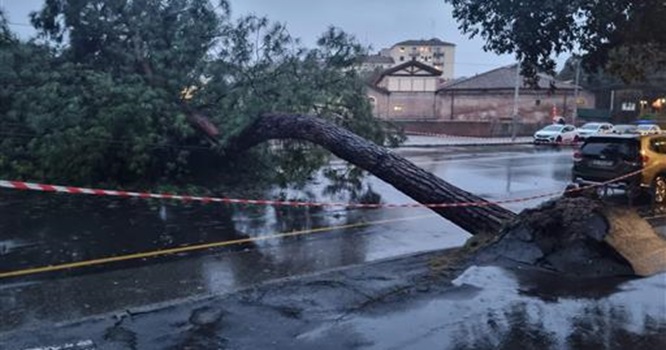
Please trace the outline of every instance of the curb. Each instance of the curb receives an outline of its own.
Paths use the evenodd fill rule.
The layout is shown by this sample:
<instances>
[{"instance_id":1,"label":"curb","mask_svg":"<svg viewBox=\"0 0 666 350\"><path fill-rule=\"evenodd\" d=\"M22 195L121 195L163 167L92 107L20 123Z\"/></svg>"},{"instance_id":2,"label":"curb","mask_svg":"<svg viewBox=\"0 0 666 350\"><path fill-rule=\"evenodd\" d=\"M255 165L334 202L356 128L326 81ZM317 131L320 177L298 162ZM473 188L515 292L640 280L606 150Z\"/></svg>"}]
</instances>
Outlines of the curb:
<instances>
[{"instance_id":1,"label":"curb","mask_svg":"<svg viewBox=\"0 0 666 350\"><path fill-rule=\"evenodd\" d=\"M534 144L534 143L530 141L521 141L523 142L499 143L476 143L454 144L422 144L410 145L404 144L394 148L429 148L452 147L479 147L502 146L527 145Z\"/></svg>"}]
</instances>

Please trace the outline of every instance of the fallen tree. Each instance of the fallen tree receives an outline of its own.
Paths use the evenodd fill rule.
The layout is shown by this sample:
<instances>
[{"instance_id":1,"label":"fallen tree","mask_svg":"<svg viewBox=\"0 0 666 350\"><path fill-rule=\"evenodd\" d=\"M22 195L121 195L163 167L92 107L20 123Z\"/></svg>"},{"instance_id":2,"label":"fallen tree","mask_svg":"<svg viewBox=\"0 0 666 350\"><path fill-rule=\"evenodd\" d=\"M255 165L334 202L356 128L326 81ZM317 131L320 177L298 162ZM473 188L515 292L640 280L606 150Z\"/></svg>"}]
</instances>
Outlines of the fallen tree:
<instances>
[{"instance_id":1,"label":"fallen tree","mask_svg":"<svg viewBox=\"0 0 666 350\"><path fill-rule=\"evenodd\" d=\"M519 215L459 188L424 170L400 156L324 119L303 115L266 114L257 118L241 132L229 140L225 150L231 154L238 154L247 149L269 140L292 139L309 141L325 148L340 158L366 170L422 204L476 203L472 205L452 207L431 207L433 211L472 234L484 237L473 250L472 262L495 264L499 263L524 264L587 277L636 274L645 275L666 271L666 242L654 232L647 222L631 211L620 211L609 208L597 201L586 198L560 198L547 203L536 209L527 210Z\"/></svg>"},{"instance_id":2,"label":"fallen tree","mask_svg":"<svg viewBox=\"0 0 666 350\"><path fill-rule=\"evenodd\" d=\"M282 139L293 139L309 141L325 148L337 156L369 172L422 204L443 203L479 203L478 205L452 208L431 208L438 214L472 234L499 232L505 222L515 217L514 213L500 206L488 202L482 198L459 188L426 171L404 158L395 154L387 149L370 142L355 134L324 119L302 115L265 114L259 117L239 134L228 142L227 152L237 153L269 140Z\"/></svg>"}]
</instances>

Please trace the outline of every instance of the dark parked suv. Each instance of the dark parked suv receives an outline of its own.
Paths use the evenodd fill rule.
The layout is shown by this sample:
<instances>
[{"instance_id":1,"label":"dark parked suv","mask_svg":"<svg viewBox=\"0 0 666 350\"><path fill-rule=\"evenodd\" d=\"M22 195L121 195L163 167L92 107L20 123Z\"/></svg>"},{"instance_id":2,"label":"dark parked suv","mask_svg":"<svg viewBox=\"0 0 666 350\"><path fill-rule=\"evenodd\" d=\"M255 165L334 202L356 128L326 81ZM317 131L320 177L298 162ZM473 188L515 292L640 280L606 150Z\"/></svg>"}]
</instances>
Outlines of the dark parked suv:
<instances>
[{"instance_id":1,"label":"dark parked suv","mask_svg":"<svg viewBox=\"0 0 666 350\"><path fill-rule=\"evenodd\" d=\"M639 174L615 183L609 186L624 188L631 198L645 192L650 194L655 203L662 204L666 203L666 135L652 135L648 136L632 135L600 135L589 137L575 154L572 175L574 183L585 185L605 182L629 173L641 170Z\"/></svg>"}]
</instances>

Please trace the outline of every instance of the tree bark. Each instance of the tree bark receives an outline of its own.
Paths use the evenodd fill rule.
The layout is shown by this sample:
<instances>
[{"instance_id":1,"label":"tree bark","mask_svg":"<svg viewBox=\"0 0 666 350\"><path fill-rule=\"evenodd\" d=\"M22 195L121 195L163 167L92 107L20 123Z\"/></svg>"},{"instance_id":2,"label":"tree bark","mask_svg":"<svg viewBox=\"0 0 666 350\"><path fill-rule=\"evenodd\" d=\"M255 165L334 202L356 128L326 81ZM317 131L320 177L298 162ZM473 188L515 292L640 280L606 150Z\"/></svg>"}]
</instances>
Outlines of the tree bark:
<instances>
[{"instance_id":1,"label":"tree bark","mask_svg":"<svg viewBox=\"0 0 666 350\"><path fill-rule=\"evenodd\" d=\"M261 116L228 143L227 151L237 153L269 140L278 139L295 139L308 141L320 145L339 157L367 171L396 188L421 204L446 203L463 203L478 202L483 204L477 206L441 208L432 208L436 213L472 234L497 234L505 222L515 217L514 213L500 206L487 202L482 198L461 189L422 169L404 158L353 133L324 119L302 115L265 114Z\"/></svg>"}]
</instances>

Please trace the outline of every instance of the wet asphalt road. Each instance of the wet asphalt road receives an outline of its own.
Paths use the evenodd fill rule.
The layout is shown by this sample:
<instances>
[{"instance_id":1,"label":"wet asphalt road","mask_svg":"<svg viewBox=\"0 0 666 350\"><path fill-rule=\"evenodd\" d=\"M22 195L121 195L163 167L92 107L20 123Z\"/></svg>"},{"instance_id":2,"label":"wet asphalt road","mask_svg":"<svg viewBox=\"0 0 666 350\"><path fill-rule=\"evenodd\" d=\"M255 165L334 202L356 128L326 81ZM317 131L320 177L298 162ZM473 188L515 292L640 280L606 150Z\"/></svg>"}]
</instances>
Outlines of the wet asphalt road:
<instances>
[{"instance_id":1,"label":"wet asphalt road","mask_svg":"<svg viewBox=\"0 0 666 350\"><path fill-rule=\"evenodd\" d=\"M0 280L0 332L35 327L151 304L224 293L273 279L305 274L418 252L459 246L469 237L465 232L425 209L337 210L312 211L297 209L277 212L272 209L231 209L220 206L187 205L33 193L4 192L0 198L0 272L5 272L195 244L264 236L277 233L379 221L387 222L357 227L327 230L306 235L267 240L172 256L140 259ZM473 148L449 147L438 149L401 149L397 151L425 169L462 188L491 200L514 198L561 190L568 183L572 151L568 149L526 146ZM381 181L369 179L385 203L411 203L410 199ZM542 199L507 206L516 211L538 204ZM320 184L312 187L315 192L324 185ZM336 199L323 197L323 201Z\"/></svg>"}]
</instances>

